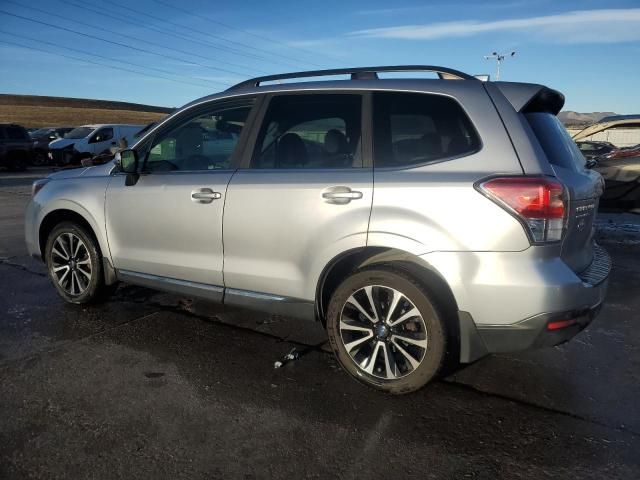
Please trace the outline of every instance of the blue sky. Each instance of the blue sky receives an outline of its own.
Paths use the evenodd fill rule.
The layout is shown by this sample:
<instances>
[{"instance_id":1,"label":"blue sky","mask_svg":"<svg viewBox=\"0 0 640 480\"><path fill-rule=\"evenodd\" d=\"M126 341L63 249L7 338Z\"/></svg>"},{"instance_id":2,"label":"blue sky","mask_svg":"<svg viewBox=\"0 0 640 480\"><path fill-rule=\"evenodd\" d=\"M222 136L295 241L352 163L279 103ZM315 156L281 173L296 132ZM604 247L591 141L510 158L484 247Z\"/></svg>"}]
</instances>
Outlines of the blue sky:
<instances>
[{"instance_id":1,"label":"blue sky","mask_svg":"<svg viewBox=\"0 0 640 480\"><path fill-rule=\"evenodd\" d=\"M503 65L502 80L544 83L563 92L567 99L565 110L640 113L640 1L522 1L518 0L456 1L377 1L351 2L332 0L311 2L286 0L272 1L224 2L200 0L114 0L0 0L0 27L0 55L3 67L0 79L0 92L119 100L175 107L252 76L296 70L386 64L433 64L453 67L473 74L495 73L495 64L482 58L493 51L518 53Z\"/></svg>"}]
</instances>

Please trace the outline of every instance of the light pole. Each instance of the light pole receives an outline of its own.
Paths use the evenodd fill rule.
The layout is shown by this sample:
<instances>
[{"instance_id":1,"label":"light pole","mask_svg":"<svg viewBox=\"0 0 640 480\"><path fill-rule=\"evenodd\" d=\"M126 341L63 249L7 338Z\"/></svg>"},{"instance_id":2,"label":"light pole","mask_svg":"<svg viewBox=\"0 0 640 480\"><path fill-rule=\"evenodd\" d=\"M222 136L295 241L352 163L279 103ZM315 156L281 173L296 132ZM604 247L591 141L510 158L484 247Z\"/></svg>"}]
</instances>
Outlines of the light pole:
<instances>
[{"instance_id":1,"label":"light pole","mask_svg":"<svg viewBox=\"0 0 640 480\"><path fill-rule=\"evenodd\" d=\"M501 63L507 58L515 56L516 52L512 51L508 54L501 54L497 52L493 51L491 55L487 55L483 57L487 60L495 59L497 63L496 81L500 79L500 71Z\"/></svg>"}]
</instances>

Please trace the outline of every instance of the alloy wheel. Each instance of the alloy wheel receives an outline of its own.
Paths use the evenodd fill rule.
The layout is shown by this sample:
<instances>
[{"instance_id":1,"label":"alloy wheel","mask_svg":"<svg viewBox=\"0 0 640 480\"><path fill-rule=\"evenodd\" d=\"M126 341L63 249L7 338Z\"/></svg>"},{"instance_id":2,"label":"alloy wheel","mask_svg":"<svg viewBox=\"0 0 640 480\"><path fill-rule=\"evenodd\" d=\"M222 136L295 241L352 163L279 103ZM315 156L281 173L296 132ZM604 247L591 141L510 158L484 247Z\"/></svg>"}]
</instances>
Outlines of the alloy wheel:
<instances>
[{"instance_id":1,"label":"alloy wheel","mask_svg":"<svg viewBox=\"0 0 640 480\"><path fill-rule=\"evenodd\" d=\"M386 380L395 380L406 376L414 372L424 360L428 345L426 324L419 310L406 296L396 289L379 285L370 285L355 291L346 301L341 311L340 320L340 336L344 347L353 361L367 374Z\"/></svg>"},{"instance_id":2,"label":"alloy wheel","mask_svg":"<svg viewBox=\"0 0 640 480\"><path fill-rule=\"evenodd\" d=\"M78 296L85 292L91 282L92 274L92 268L90 255L87 247L80 237L70 232L64 232L59 235L53 243L51 251L51 271L55 280L62 289L67 293L73 296Z\"/></svg>"}]
</instances>

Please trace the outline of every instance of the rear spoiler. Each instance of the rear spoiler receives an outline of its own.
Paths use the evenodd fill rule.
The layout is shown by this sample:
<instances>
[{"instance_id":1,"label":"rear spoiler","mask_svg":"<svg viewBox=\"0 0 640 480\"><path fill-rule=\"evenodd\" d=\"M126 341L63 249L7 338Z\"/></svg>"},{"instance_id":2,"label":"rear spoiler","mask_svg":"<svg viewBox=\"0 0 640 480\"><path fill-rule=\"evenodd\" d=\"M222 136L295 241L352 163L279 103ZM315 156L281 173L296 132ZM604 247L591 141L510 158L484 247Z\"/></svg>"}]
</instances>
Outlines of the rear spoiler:
<instances>
[{"instance_id":1,"label":"rear spoiler","mask_svg":"<svg viewBox=\"0 0 640 480\"><path fill-rule=\"evenodd\" d=\"M554 115L558 114L564 105L565 99L564 95L557 91L538 84L507 82L491 82L496 87L497 87L517 112L526 113L539 112L550 113Z\"/></svg>"}]
</instances>

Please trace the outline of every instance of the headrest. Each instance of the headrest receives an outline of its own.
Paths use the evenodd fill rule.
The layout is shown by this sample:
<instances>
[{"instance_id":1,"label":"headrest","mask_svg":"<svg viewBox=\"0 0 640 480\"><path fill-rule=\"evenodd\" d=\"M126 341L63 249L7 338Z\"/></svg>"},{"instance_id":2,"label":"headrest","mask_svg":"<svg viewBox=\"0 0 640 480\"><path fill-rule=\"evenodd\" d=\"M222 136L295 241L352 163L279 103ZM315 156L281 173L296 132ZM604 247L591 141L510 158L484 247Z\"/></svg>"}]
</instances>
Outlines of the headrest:
<instances>
[{"instance_id":1,"label":"headrest","mask_svg":"<svg viewBox=\"0 0 640 480\"><path fill-rule=\"evenodd\" d=\"M327 153L332 155L337 154L348 153L348 143L345 135L340 131L336 129L331 129L326 133L324 143L324 148Z\"/></svg>"}]
</instances>

